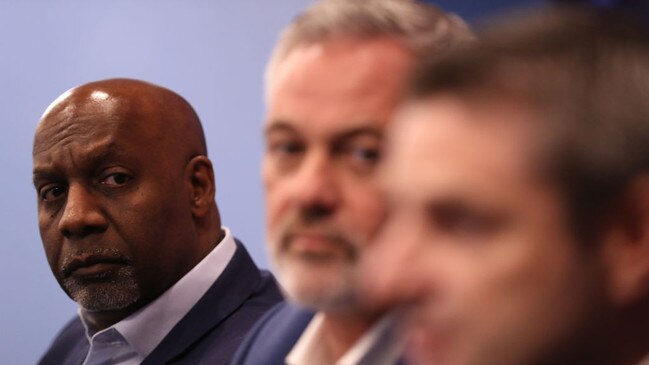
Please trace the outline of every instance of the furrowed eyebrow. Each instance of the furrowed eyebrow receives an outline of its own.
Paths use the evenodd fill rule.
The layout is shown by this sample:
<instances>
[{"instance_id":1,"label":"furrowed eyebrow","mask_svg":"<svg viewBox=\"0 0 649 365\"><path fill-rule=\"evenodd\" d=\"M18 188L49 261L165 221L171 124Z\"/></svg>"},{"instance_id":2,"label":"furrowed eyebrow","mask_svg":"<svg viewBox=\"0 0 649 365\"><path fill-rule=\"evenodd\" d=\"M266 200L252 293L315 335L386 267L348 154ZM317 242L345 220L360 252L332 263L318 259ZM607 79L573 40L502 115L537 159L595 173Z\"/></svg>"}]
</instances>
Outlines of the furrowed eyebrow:
<instances>
[{"instance_id":1,"label":"furrowed eyebrow","mask_svg":"<svg viewBox=\"0 0 649 365\"><path fill-rule=\"evenodd\" d=\"M128 159L128 155L119 149L117 145L111 143L104 149L100 149L88 152L83 162L89 167L98 165L108 160L124 158ZM37 187L38 182L41 181L57 180L61 179L61 174L58 173L56 167L57 166L56 162L49 162L39 166L34 166L32 176L32 180L35 187Z\"/></svg>"},{"instance_id":2,"label":"furrowed eyebrow","mask_svg":"<svg viewBox=\"0 0 649 365\"><path fill-rule=\"evenodd\" d=\"M289 122L281 120L277 120L279 121L274 121L269 124L264 130L264 136L267 136L273 133L284 132L296 132L295 128Z\"/></svg>"},{"instance_id":3,"label":"furrowed eyebrow","mask_svg":"<svg viewBox=\"0 0 649 365\"><path fill-rule=\"evenodd\" d=\"M38 187L39 182L44 181L49 181L58 179L57 175L51 172L41 169L35 168L33 171L32 182L34 186L34 187Z\"/></svg>"}]
</instances>

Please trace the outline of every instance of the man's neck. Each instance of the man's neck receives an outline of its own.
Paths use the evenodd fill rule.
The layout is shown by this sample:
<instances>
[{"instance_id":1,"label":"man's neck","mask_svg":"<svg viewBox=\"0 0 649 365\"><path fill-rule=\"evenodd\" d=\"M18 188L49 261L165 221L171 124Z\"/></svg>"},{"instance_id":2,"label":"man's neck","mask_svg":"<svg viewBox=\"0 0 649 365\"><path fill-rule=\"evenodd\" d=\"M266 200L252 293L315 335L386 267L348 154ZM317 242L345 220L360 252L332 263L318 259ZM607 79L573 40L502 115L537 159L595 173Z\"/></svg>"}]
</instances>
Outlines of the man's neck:
<instances>
[{"instance_id":1,"label":"man's neck","mask_svg":"<svg viewBox=\"0 0 649 365\"><path fill-rule=\"evenodd\" d=\"M130 313L117 313L113 312L109 313L103 312L97 312L83 311L82 314L87 324L93 329L98 332L107 328L117 323L128 316Z\"/></svg>"},{"instance_id":2,"label":"man's neck","mask_svg":"<svg viewBox=\"0 0 649 365\"><path fill-rule=\"evenodd\" d=\"M336 360L340 359L359 339L372 325L375 319L364 316L357 313L324 313L322 329L323 337L323 345L328 353Z\"/></svg>"}]
</instances>

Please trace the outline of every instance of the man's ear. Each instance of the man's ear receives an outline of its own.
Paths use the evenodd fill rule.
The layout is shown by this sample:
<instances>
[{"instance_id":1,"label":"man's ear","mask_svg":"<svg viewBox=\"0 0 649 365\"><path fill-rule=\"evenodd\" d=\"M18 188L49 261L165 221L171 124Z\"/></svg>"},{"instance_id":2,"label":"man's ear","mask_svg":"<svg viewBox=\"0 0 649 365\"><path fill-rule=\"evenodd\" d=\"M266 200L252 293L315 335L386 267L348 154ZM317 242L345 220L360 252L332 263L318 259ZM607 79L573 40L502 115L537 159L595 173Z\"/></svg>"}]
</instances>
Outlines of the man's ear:
<instances>
[{"instance_id":1,"label":"man's ear","mask_svg":"<svg viewBox=\"0 0 649 365\"><path fill-rule=\"evenodd\" d=\"M185 180L189 186L189 196L192 212L195 217L203 217L208 214L211 207L214 203L215 195L215 187L213 167L211 162L205 155L200 155L192 158L186 167L185 174Z\"/></svg>"},{"instance_id":2,"label":"man's ear","mask_svg":"<svg viewBox=\"0 0 649 365\"><path fill-rule=\"evenodd\" d=\"M644 175L635 179L629 186L622 199L614 216L609 219L611 223L603 238L603 253L608 276L610 293L615 304L623 306L631 305L649 297L649 176Z\"/></svg>"}]
</instances>

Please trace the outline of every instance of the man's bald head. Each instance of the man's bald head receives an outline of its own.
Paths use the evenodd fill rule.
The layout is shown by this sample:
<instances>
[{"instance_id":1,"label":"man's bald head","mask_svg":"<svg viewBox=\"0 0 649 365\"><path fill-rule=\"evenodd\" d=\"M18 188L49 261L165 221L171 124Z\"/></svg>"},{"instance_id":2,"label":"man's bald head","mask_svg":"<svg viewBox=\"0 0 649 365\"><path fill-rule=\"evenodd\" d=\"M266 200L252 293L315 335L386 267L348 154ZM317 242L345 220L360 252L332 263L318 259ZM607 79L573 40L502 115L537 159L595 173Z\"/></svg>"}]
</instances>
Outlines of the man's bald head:
<instances>
[{"instance_id":1,"label":"man's bald head","mask_svg":"<svg viewBox=\"0 0 649 365\"><path fill-rule=\"evenodd\" d=\"M214 198L214 180L211 162L206 155L206 145L200 121L191 106L179 95L165 88L141 81L125 79L111 79L87 84L71 89L59 97L45 112L36 130L33 152L34 166L34 184L38 194L39 228L50 267L65 292L85 310L85 315L98 328L107 328L153 300L174 284L207 255L222 237L219 214Z\"/></svg>"},{"instance_id":2,"label":"man's bald head","mask_svg":"<svg viewBox=\"0 0 649 365\"><path fill-rule=\"evenodd\" d=\"M138 123L142 129L147 129L175 153L184 151L183 155L207 155L207 150L203 130L199 119L193 108L183 97L168 89L151 83L132 79L108 79L89 83L70 89L57 98L45 111L36 132L34 147L36 150L45 141L39 140L40 132L49 128L52 124L52 120L73 119L77 121L88 120L86 127L93 128L102 121L94 117L98 115L109 117L105 122L118 121L125 123ZM83 124L77 127L83 128Z\"/></svg>"}]
</instances>

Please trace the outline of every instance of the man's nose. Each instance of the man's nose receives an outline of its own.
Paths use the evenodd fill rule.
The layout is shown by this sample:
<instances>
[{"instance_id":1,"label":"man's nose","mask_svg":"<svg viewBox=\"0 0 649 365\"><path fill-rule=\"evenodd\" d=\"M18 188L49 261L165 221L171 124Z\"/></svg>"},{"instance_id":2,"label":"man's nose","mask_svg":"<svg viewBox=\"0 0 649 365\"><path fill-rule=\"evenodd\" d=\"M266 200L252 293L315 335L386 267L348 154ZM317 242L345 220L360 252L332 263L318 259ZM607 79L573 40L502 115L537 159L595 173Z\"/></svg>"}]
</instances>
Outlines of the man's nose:
<instances>
[{"instance_id":1,"label":"man's nose","mask_svg":"<svg viewBox=\"0 0 649 365\"><path fill-rule=\"evenodd\" d=\"M339 185L337 172L335 168L335 162L324 152L315 152L307 156L293 178L292 183L288 186L290 194L294 203L300 207L314 214L322 215L332 213L339 203L340 197Z\"/></svg>"},{"instance_id":2,"label":"man's nose","mask_svg":"<svg viewBox=\"0 0 649 365\"><path fill-rule=\"evenodd\" d=\"M65 205L59 222L59 230L66 238L81 238L93 233L99 233L105 231L107 227L107 220L96 197L84 187L73 185L68 188Z\"/></svg>"}]
</instances>

